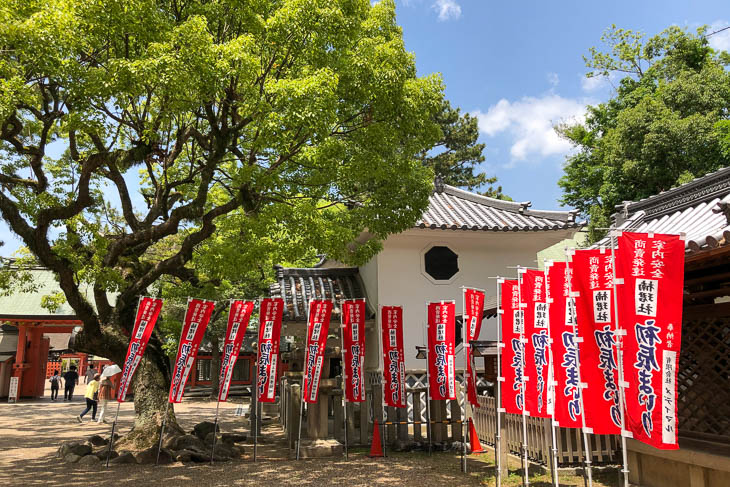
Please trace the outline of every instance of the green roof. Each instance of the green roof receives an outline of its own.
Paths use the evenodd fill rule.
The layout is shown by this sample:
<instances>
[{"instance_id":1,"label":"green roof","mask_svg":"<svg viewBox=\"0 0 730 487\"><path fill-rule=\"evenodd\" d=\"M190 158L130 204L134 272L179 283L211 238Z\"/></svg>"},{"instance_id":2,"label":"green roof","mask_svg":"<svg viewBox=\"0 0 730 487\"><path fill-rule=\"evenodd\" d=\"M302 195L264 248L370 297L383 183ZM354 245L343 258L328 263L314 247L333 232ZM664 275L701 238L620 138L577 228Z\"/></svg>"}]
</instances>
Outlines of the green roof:
<instances>
[{"instance_id":1,"label":"green roof","mask_svg":"<svg viewBox=\"0 0 730 487\"><path fill-rule=\"evenodd\" d=\"M580 231L575 234L573 238L563 240L549 247L538 252L537 255L538 269L544 269L544 260L551 260L557 262L562 262L566 261L565 252L565 248L580 248L584 246L587 239L587 232L583 231Z\"/></svg>"},{"instance_id":2,"label":"green roof","mask_svg":"<svg viewBox=\"0 0 730 487\"><path fill-rule=\"evenodd\" d=\"M32 277L35 290L31 292L17 292L4 296L0 296L0 320L12 320L13 318L32 317L52 319L75 319L75 312L65 300L53 313L40 305L43 297L52 295L62 292L53 272L47 269L37 268L28 271ZM93 290L90 285L81 285L80 289L88 301L94 305ZM108 293L110 300L113 304L114 296Z\"/></svg>"}]
</instances>

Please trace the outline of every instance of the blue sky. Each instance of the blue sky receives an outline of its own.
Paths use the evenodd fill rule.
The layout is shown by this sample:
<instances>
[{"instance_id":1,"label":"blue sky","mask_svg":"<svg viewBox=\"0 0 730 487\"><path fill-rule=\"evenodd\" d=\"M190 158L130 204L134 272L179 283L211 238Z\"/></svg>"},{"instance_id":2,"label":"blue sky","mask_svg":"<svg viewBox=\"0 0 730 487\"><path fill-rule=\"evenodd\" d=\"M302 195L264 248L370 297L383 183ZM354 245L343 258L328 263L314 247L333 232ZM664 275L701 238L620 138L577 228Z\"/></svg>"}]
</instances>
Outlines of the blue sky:
<instances>
[{"instance_id":1,"label":"blue sky","mask_svg":"<svg viewBox=\"0 0 730 487\"><path fill-rule=\"evenodd\" d=\"M561 192L557 182L562 173L562 164L570 150L570 145L556 136L551 126L562 120L581 120L587 104L594 104L609 98L612 91L611 84L601 79L586 80L583 57L592 45L599 48L601 33L612 24L628 29L638 30L652 36L673 24L694 29L707 23L712 31L729 25L730 17L726 1L635 1L614 0L609 2L575 1L396 0L398 18L408 50L415 53L419 75L440 71L446 86L446 93L452 104L479 117L481 141L487 144L485 167L488 174L497 176L506 194L519 201L531 200L535 209L558 209ZM730 50L730 30L709 38L714 47Z\"/></svg>"},{"instance_id":2,"label":"blue sky","mask_svg":"<svg viewBox=\"0 0 730 487\"><path fill-rule=\"evenodd\" d=\"M441 72L446 86L446 93L453 105L478 116L482 141L487 144L484 167L488 174L497 176L506 194L519 201L531 200L535 209L557 209L561 193L557 183L562 173L561 166L571 147L555 135L552 126L560 121L581 120L587 104L594 104L611 97L611 84L599 79L586 80L583 57L591 46L599 46L601 33L612 24L654 35L670 25L678 25L694 29L707 23L713 31L730 25L730 14L724 1L619 1L603 2L564 0L558 1L424 0L396 0L398 17L408 50L415 53L419 74ZM0 255L9 256L19 247L20 241L0 221L0 240L7 242L0 250ZM730 30L710 38L713 47L730 50Z\"/></svg>"}]
</instances>

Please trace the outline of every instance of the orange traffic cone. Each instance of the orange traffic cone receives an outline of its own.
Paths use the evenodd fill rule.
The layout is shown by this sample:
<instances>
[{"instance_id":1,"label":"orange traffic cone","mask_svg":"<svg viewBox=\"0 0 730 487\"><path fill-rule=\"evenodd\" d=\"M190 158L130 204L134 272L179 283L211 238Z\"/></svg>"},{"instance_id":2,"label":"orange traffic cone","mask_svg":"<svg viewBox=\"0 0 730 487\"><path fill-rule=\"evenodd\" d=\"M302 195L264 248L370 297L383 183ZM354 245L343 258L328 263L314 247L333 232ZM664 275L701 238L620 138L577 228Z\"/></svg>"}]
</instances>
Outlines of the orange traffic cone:
<instances>
[{"instance_id":1,"label":"orange traffic cone","mask_svg":"<svg viewBox=\"0 0 730 487\"><path fill-rule=\"evenodd\" d=\"M470 430L469 431L471 452L472 454L479 453L485 453L486 451L482 446L480 442L473 422L471 418L469 420L469 426Z\"/></svg>"},{"instance_id":2,"label":"orange traffic cone","mask_svg":"<svg viewBox=\"0 0 730 487\"><path fill-rule=\"evenodd\" d=\"M374 422L373 435L369 457L373 458L376 457L384 457L381 440L378 421Z\"/></svg>"}]
</instances>

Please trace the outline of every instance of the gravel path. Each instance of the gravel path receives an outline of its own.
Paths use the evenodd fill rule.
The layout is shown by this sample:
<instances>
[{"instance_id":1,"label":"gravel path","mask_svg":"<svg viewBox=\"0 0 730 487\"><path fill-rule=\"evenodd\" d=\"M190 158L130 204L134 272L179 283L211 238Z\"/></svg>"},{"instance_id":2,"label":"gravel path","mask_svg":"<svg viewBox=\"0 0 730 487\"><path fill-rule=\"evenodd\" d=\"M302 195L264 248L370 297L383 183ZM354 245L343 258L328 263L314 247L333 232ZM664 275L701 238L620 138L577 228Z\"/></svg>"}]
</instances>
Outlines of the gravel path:
<instances>
[{"instance_id":1,"label":"gravel path","mask_svg":"<svg viewBox=\"0 0 730 487\"><path fill-rule=\"evenodd\" d=\"M273 425L264 431L264 443L260 445L256 465L251 460L252 445L245 445L246 453L240 460L214 465L184 465L179 463L163 466L121 465L110 468L88 469L78 465L64 463L54 455L61 441L84 438L94 434L109 435L111 424L77 423L75 417L84 407L82 401L84 388L81 384L76 390L76 400L71 403L57 402L52 404L48 399L14 404L0 403L0 485L88 486L159 485L164 482L175 487L186 485L205 486L244 485L342 485L355 486L397 484L428 486L434 485L481 485L491 469L481 462L470 460L471 475L465 476L459 472L458 457L445 453L429 457L422 453L399 454L383 459L369 459L363 450L352 452L349 462L341 458L313 459L297 461L288 458L288 451L281 441L281 427ZM175 408L180 423L187 430L201 420L214 418L215 402L186 401ZM222 403L220 415L223 431L245 432L239 417L234 416L235 403ZM118 425L122 434L130 429L133 421L133 404L123 404ZM114 409L107 418L112 421Z\"/></svg>"}]
</instances>

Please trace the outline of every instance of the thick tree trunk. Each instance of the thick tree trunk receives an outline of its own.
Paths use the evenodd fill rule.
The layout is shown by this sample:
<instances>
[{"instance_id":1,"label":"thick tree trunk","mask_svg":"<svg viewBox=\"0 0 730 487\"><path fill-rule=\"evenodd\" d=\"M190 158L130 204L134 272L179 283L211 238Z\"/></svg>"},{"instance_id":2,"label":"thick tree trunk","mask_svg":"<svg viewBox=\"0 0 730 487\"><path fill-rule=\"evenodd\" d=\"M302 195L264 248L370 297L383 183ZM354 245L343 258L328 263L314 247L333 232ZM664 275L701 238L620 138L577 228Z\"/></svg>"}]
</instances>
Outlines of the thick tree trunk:
<instances>
[{"instance_id":1,"label":"thick tree trunk","mask_svg":"<svg viewBox=\"0 0 730 487\"><path fill-rule=\"evenodd\" d=\"M210 397L212 399L217 399L219 391L221 369L220 344L219 336L215 335L211 337L212 356L211 357L211 381L212 389Z\"/></svg>"},{"instance_id":2,"label":"thick tree trunk","mask_svg":"<svg viewBox=\"0 0 730 487\"><path fill-rule=\"evenodd\" d=\"M183 434L182 430L177 423L173 404L168 404L169 382L154 360L144 359L136 371L132 387L134 398L135 421L132 431L120 441L120 445L130 449L141 450L157 444L163 420L165 418L165 436Z\"/></svg>"},{"instance_id":3,"label":"thick tree trunk","mask_svg":"<svg viewBox=\"0 0 730 487\"><path fill-rule=\"evenodd\" d=\"M167 410L165 431L172 434L182 434L177 423L172 405L167 408L167 401L171 374L169 358L163 352L161 340L153 333L144 355L134 375L127 398L134 400L135 421L131 432L123 436L118 444L121 449L141 450L157 444L159 440L160 426ZM136 303L121 310L117 310L115 317L118 321L103 326L100 334L87 334L83 329L77 336L74 346L76 350L107 357L122 368L124 362L136 311ZM130 407L122 404L121 408Z\"/></svg>"}]
</instances>

